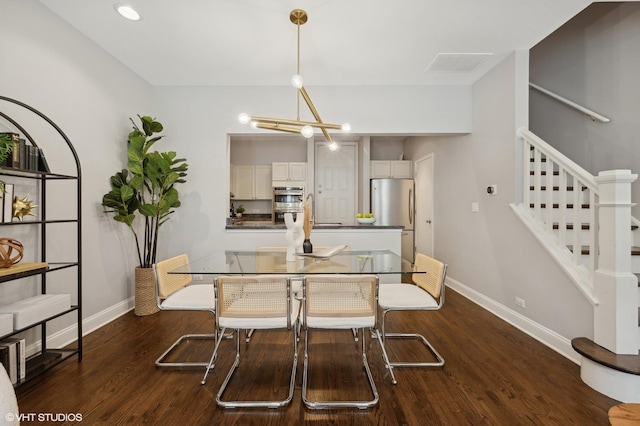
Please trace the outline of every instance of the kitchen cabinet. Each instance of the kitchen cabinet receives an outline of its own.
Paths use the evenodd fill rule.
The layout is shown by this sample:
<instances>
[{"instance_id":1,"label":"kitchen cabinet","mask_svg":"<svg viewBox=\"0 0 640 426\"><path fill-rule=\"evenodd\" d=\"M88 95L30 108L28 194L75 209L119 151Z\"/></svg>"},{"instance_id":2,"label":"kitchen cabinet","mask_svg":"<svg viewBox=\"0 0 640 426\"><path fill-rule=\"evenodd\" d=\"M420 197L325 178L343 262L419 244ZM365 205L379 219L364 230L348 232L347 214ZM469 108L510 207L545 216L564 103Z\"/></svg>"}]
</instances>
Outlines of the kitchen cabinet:
<instances>
[{"instance_id":1,"label":"kitchen cabinet","mask_svg":"<svg viewBox=\"0 0 640 426\"><path fill-rule=\"evenodd\" d=\"M273 186L305 186L307 178L307 162L278 162L276 163L272 163L272 168L273 172L272 176Z\"/></svg>"},{"instance_id":2,"label":"kitchen cabinet","mask_svg":"<svg viewBox=\"0 0 640 426\"><path fill-rule=\"evenodd\" d=\"M370 162L371 178L412 178L412 161L406 160L396 160L392 161L386 160L375 160Z\"/></svg>"},{"instance_id":3,"label":"kitchen cabinet","mask_svg":"<svg viewBox=\"0 0 640 426\"><path fill-rule=\"evenodd\" d=\"M259 199L270 200L272 197L272 189L271 185L272 175L272 167L267 165L232 165L231 169L232 173L231 179L232 187L231 191L235 196L234 198L240 200L250 200Z\"/></svg>"}]
</instances>

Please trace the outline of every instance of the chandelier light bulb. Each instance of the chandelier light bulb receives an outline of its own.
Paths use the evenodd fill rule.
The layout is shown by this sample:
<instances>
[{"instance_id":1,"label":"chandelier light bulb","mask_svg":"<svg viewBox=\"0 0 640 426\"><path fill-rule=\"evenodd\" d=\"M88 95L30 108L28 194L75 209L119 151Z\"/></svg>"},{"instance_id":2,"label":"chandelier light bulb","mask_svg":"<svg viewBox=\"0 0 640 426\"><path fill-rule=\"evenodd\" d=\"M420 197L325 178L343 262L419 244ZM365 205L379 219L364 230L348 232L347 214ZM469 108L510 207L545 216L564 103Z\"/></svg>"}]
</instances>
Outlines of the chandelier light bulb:
<instances>
[{"instance_id":1,"label":"chandelier light bulb","mask_svg":"<svg viewBox=\"0 0 640 426\"><path fill-rule=\"evenodd\" d=\"M250 125L253 129L257 129L258 127L258 123L255 121L250 121Z\"/></svg>"},{"instance_id":2,"label":"chandelier light bulb","mask_svg":"<svg viewBox=\"0 0 640 426\"><path fill-rule=\"evenodd\" d=\"M334 151L338 149L338 144L335 142L330 142L328 146L331 151Z\"/></svg>"},{"instance_id":3,"label":"chandelier light bulb","mask_svg":"<svg viewBox=\"0 0 640 426\"><path fill-rule=\"evenodd\" d=\"M344 123L343 125L342 123L341 130L344 132L349 132L351 131L351 127L350 123Z\"/></svg>"},{"instance_id":4,"label":"chandelier light bulb","mask_svg":"<svg viewBox=\"0 0 640 426\"><path fill-rule=\"evenodd\" d=\"M306 138L310 138L313 136L314 132L313 128L311 126L307 125L304 125L301 130L301 134Z\"/></svg>"},{"instance_id":5,"label":"chandelier light bulb","mask_svg":"<svg viewBox=\"0 0 640 426\"><path fill-rule=\"evenodd\" d=\"M127 5L119 4L115 4L115 9L120 15L129 20L136 21L140 20L141 18L140 14L132 7Z\"/></svg>"},{"instance_id":6,"label":"chandelier light bulb","mask_svg":"<svg viewBox=\"0 0 640 426\"><path fill-rule=\"evenodd\" d=\"M291 80L291 84L296 88L299 89L303 87L303 77L297 74L293 76Z\"/></svg>"},{"instance_id":7,"label":"chandelier light bulb","mask_svg":"<svg viewBox=\"0 0 640 426\"><path fill-rule=\"evenodd\" d=\"M248 124L251 120L251 119L249 115L245 113L241 113L238 117L239 122L243 124Z\"/></svg>"}]
</instances>

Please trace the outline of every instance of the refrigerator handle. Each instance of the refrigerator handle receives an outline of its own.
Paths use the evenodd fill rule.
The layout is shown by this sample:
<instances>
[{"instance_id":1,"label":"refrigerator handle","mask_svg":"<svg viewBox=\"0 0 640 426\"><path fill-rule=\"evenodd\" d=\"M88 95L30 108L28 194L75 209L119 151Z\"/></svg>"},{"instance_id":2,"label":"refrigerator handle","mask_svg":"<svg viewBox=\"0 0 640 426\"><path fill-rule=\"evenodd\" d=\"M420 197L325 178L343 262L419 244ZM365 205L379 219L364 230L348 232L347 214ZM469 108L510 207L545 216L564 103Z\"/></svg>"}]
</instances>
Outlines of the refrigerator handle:
<instances>
[{"instance_id":1,"label":"refrigerator handle","mask_svg":"<svg viewBox=\"0 0 640 426\"><path fill-rule=\"evenodd\" d=\"M409 223L412 224L413 224L413 193L412 195L413 189L409 189L409 201L408 199L409 207Z\"/></svg>"}]
</instances>

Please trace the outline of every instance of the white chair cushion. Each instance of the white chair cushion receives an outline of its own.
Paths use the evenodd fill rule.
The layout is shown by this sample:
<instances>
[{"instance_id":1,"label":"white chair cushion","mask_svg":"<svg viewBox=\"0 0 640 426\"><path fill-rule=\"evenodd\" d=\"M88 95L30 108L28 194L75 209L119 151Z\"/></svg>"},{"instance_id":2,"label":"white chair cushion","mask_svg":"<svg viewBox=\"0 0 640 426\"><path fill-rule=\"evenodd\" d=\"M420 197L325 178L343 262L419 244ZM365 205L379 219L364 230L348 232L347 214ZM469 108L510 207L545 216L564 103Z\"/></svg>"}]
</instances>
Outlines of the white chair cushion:
<instances>
[{"instance_id":1,"label":"white chair cushion","mask_svg":"<svg viewBox=\"0 0 640 426\"><path fill-rule=\"evenodd\" d=\"M413 284L405 284L398 283L394 284L379 284L379 306L384 309L395 308L414 309L437 308L438 302L428 292Z\"/></svg>"},{"instance_id":2,"label":"white chair cushion","mask_svg":"<svg viewBox=\"0 0 640 426\"><path fill-rule=\"evenodd\" d=\"M221 316L219 319L219 326L221 327L233 329L262 329L285 328L287 327L287 319L281 316L279 317L227 317ZM290 324L293 325L298 318L300 303L297 299L292 298L291 303L291 313ZM244 303L246 304L246 299Z\"/></svg>"},{"instance_id":3,"label":"white chair cushion","mask_svg":"<svg viewBox=\"0 0 640 426\"><path fill-rule=\"evenodd\" d=\"M307 326L310 328L339 329L345 329L375 327L375 316L347 317L334 316L332 317L307 317Z\"/></svg>"},{"instance_id":4,"label":"white chair cushion","mask_svg":"<svg viewBox=\"0 0 640 426\"><path fill-rule=\"evenodd\" d=\"M188 285L178 290L173 293L161 303L162 309L189 310L214 310L215 302L214 288L213 284L198 284L196 285Z\"/></svg>"}]
</instances>

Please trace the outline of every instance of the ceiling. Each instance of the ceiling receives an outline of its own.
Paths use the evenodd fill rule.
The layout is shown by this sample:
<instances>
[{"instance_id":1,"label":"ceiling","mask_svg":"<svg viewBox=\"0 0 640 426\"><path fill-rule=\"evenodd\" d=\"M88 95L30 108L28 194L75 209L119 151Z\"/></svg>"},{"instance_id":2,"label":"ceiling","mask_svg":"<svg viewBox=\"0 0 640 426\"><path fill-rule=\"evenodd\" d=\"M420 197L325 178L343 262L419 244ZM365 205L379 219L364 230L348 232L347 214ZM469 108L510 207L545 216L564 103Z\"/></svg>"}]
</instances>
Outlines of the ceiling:
<instances>
[{"instance_id":1,"label":"ceiling","mask_svg":"<svg viewBox=\"0 0 640 426\"><path fill-rule=\"evenodd\" d=\"M585 0L252 0L39 0L47 7L152 85L222 85L227 86L288 85L296 69L297 29L289 20L290 11L300 7L308 12L308 22L300 27L300 69L307 86L334 86L471 84L516 49L529 49L591 3ZM115 3L126 3L135 7L142 16L139 22L127 21L114 11Z\"/></svg>"}]
</instances>

